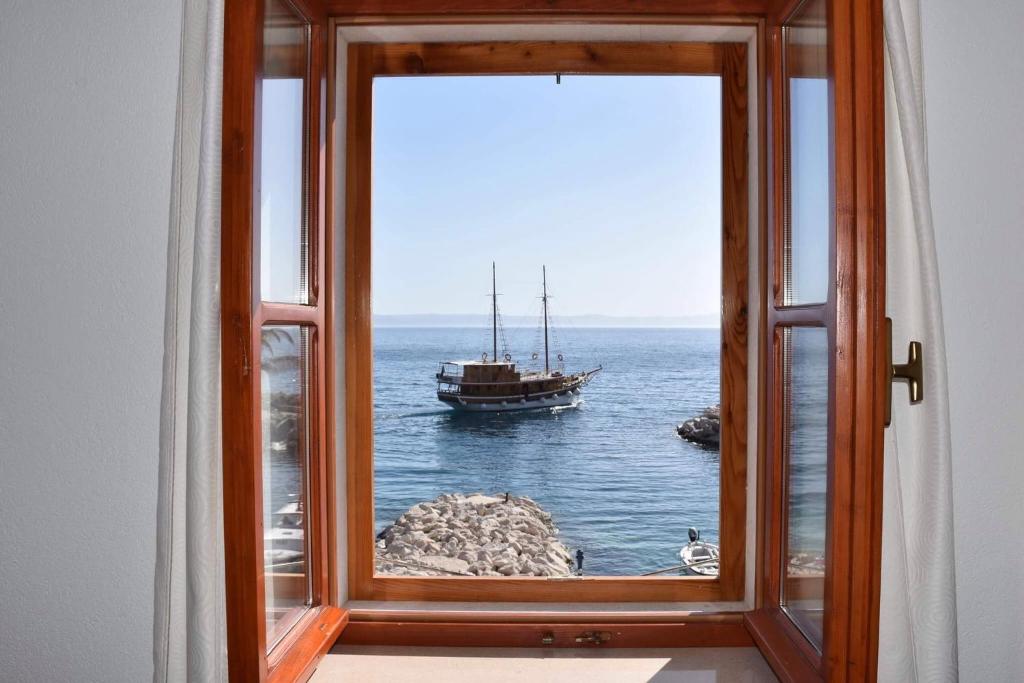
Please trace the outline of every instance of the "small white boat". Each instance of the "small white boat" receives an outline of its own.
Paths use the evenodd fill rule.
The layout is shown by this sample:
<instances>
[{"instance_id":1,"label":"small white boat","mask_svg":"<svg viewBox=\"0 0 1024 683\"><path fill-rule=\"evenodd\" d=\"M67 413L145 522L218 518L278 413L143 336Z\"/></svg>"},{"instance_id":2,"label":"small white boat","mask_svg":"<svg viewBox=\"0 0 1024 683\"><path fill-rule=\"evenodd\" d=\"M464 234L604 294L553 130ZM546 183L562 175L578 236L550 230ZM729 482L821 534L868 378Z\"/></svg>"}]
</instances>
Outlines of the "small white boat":
<instances>
[{"instance_id":1,"label":"small white boat","mask_svg":"<svg viewBox=\"0 0 1024 683\"><path fill-rule=\"evenodd\" d=\"M719 549L717 545L700 540L698 530L692 527L688 530L689 543L680 550L680 556L684 573L705 576L719 576Z\"/></svg>"}]
</instances>

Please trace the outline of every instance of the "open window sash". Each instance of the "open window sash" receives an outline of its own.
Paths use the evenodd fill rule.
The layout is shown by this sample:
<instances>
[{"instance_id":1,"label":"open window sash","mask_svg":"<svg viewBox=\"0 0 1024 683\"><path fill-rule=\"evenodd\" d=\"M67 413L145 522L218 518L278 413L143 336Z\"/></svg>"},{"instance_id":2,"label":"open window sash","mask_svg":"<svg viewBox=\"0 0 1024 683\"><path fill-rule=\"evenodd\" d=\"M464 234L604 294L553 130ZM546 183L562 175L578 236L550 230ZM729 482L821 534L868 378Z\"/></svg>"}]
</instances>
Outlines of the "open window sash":
<instances>
[{"instance_id":1,"label":"open window sash","mask_svg":"<svg viewBox=\"0 0 1024 683\"><path fill-rule=\"evenodd\" d=\"M324 267L331 236L325 217L326 45L327 17L324 3L314 0L226 0L225 11L221 276L225 567L229 676L232 681L303 680L343 629L348 615L338 607L333 504L333 434L327 384L333 373L330 335L331 273Z\"/></svg>"},{"instance_id":2,"label":"open window sash","mask_svg":"<svg viewBox=\"0 0 1024 683\"><path fill-rule=\"evenodd\" d=\"M785 2L768 18L767 37L768 267L762 281L766 314L762 324L765 382L760 419L765 428L760 477L761 497L757 608L746 616L749 631L782 680L874 680L876 668L879 581L884 370L884 151L881 1L802 0Z\"/></svg>"}]
</instances>

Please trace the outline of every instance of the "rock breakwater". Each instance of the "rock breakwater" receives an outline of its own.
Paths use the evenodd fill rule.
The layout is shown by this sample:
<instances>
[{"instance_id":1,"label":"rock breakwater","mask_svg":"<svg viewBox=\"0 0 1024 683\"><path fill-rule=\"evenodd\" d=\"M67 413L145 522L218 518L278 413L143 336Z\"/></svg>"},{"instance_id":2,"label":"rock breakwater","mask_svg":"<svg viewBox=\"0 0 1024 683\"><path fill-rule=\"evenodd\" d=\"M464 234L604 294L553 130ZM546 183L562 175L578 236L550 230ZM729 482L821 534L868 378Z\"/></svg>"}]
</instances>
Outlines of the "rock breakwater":
<instances>
[{"instance_id":1,"label":"rock breakwater","mask_svg":"<svg viewBox=\"0 0 1024 683\"><path fill-rule=\"evenodd\" d=\"M573 571L570 552L557 538L558 531L549 514L528 497L504 494L493 496L477 493L472 495L448 494L413 506L378 536L376 551L376 572L381 574L416 576L567 576Z\"/></svg>"},{"instance_id":2,"label":"rock breakwater","mask_svg":"<svg viewBox=\"0 0 1024 683\"><path fill-rule=\"evenodd\" d=\"M700 415L690 419L677 426L677 434L687 440L705 447L718 449L720 444L720 406L716 405L705 408Z\"/></svg>"}]
</instances>

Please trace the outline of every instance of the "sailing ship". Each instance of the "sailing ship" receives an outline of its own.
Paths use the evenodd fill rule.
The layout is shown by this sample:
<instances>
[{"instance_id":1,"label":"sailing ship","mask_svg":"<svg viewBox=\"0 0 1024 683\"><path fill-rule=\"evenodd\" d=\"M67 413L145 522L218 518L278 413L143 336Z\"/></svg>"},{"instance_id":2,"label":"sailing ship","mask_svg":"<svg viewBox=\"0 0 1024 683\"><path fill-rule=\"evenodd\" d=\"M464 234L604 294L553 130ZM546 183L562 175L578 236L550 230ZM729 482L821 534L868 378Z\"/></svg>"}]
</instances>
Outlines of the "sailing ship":
<instances>
[{"instance_id":1,"label":"sailing ship","mask_svg":"<svg viewBox=\"0 0 1024 683\"><path fill-rule=\"evenodd\" d=\"M548 296L546 281L546 266L542 268L543 284L542 292L544 343L544 370L519 371L507 351L499 361L498 354L498 332L499 328L495 266L492 262L492 321L493 355L483 354L481 360L442 361L437 377L437 399L455 410L475 412L503 412L573 406L578 403L581 391L602 368L566 374L562 367L562 354L557 355L559 368L552 370L550 358Z\"/></svg>"}]
</instances>

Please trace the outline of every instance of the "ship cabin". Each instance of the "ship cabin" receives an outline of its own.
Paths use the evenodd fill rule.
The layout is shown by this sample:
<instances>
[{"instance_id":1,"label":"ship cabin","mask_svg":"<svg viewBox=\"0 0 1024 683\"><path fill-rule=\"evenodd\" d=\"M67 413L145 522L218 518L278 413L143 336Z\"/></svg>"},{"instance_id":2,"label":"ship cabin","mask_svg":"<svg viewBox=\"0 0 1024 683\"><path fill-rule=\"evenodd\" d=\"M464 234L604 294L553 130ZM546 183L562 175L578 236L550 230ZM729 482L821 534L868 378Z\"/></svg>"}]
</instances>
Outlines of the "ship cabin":
<instances>
[{"instance_id":1,"label":"ship cabin","mask_svg":"<svg viewBox=\"0 0 1024 683\"><path fill-rule=\"evenodd\" d=\"M476 396L496 397L516 393L520 393L518 387L513 388L511 385L520 383L522 378L514 363L510 362L474 361L452 361L441 363L440 370L437 374L438 392L456 395L462 394Z\"/></svg>"},{"instance_id":2,"label":"ship cabin","mask_svg":"<svg viewBox=\"0 0 1024 683\"><path fill-rule=\"evenodd\" d=\"M564 386L565 380L561 372L556 371L546 375L535 372L521 373L517 371L515 363L508 361L492 361L470 360L441 362L439 371L436 375L439 398L448 397L498 398L503 399L515 398L556 391Z\"/></svg>"}]
</instances>

